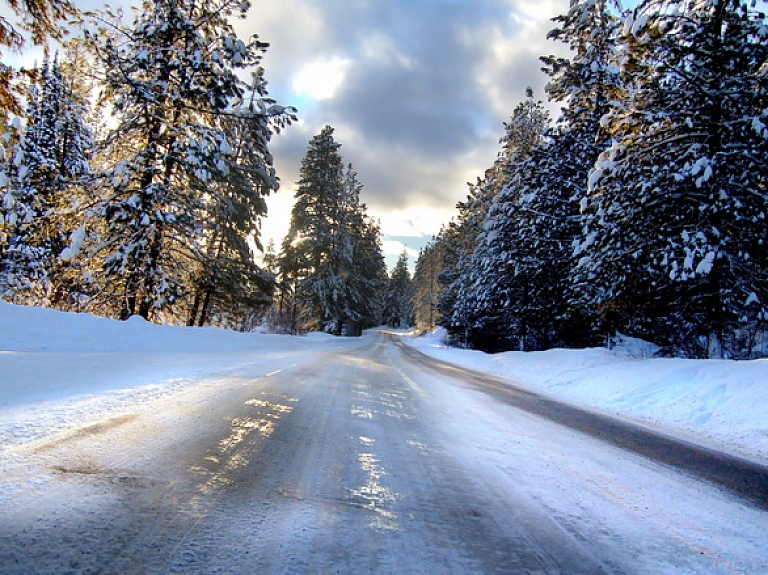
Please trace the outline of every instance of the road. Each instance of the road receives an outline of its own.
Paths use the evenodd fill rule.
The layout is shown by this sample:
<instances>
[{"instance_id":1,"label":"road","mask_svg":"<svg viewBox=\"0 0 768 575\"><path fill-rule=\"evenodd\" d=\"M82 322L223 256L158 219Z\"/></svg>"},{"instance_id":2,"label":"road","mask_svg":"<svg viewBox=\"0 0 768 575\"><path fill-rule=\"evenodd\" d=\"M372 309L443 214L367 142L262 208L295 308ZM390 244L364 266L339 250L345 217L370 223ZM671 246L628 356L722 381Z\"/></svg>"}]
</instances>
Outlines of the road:
<instances>
[{"instance_id":1,"label":"road","mask_svg":"<svg viewBox=\"0 0 768 575\"><path fill-rule=\"evenodd\" d=\"M0 476L0 491L9 502L0 516L0 573L768 573L768 513L730 490L666 463L517 405L493 386L484 388L469 374L440 366L404 350L383 334L350 341L343 349L290 354L268 373L261 365L248 366L196 383L138 409L61 435L16 456L22 464L6 463Z\"/></svg>"}]
</instances>

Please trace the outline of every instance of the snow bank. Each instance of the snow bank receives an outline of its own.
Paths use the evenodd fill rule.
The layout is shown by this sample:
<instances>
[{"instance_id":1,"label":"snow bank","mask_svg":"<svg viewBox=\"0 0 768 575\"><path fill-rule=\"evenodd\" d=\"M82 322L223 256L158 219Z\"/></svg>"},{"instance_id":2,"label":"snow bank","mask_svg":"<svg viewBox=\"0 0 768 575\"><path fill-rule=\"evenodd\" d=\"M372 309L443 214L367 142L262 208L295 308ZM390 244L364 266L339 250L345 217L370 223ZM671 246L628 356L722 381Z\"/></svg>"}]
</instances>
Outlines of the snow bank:
<instances>
[{"instance_id":1,"label":"snow bank","mask_svg":"<svg viewBox=\"0 0 768 575\"><path fill-rule=\"evenodd\" d=\"M17 306L0 301L0 450L10 445L41 438L72 426L81 425L122 412L150 399L168 395L190 384L223 373L236 373L245 366L257 365L265 374L284 365L291 354L350 344L322 333L311 338L242 333L214 328L189 328L177 326L157 326L137 317L125 322L41 308Z\"/></svg>"},{"instance_id":2,"label":"snow bank","mask_svg":"<svg viewBox=\"0 0 768 575\"><path fill-rule=\"evenodd\" d=\"M423 337L404 338L406 342L428 355L459 365L505 378L524 388L570 403L637 422L687 440L735 453L762 463L768 463L768 360L730 361L651 358L648 351L636 342L610 350L599 348L579 350L556 349L543 352L513 352L491 355L476 351L448 348L442 343L443 335L439 332Z\"/></svg>"}]
</instances>

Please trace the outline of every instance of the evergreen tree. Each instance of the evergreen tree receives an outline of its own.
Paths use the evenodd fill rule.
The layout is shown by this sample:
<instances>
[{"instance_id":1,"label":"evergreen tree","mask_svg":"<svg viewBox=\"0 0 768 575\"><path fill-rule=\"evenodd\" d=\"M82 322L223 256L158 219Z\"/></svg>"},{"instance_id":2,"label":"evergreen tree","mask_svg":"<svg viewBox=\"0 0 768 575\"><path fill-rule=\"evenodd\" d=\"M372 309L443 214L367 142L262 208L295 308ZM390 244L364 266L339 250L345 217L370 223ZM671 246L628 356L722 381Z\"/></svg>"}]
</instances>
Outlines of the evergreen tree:
<instances>
[{"instance_id":1,"label":"evergreen tree","mask_svg":"<svg viewBox=\"0 0 768 575\"><path fill-rule=\"evenodd\" d=\"M624 28L628 50L623 70L634 87L630 98L616 106L607 120L616 142L602 154L590 179L590 191L583 201L587 210L577 276L583 305L602 309L604 332L622 330L690 354L722 355L724 343L731 353L741 353L738 335L748 328L764 326L768 316L766 283L766 182L768 178L768 81L764 72L768 55L768 28L765 15L754 10L753 3L738 0L674 1L646 0L627 18Z\"/></svg>"},{"instance_id":2,"label":"evergreen tree","mask_svg":"<svg viewBox=\"0 0 768 575\"><path fill-rule=\"evenodd\" d=\"M146 318L170 308L195 282L189 275L189 263L223 254L218 248L223 236L213 238L210 228L204 225L212 211L231 223L232 213L211 205L231 201L232 188L219 183L238 177L236 147L228 122L258 123L262 132L270 122L288 123L293 112L266 98L265 81L256 83L255 106L243 111L248 93L236 70L257 66L267 46L254 37L247 44L236 37L228 17L245 14L250 3L232 0L192 3L175 0L146 0L132 27L126 28L116 21L91 38L91 45L106 73L104 96L112 106L117 124L106 139L105 146L119 149L123 159L107 172L112 189L105 195L102 214L107 228L102 243L105 278L109 287L103 295L119 302L119 316L124 319L136 313ZM277 181L267 162L255 171L259 185L252 189L258 195L276 187ZM260 159L269 159L264 136L252 142Z\"/></svg>"},{"instance_id":3,"label":"evergreen tree","mask_svg":"<svg viewBox=\"0 0 768 575\"><path fill-rule=\"evenodd\" d=\"M350 163L346 172L345 183L346 210L348 210L347 227L351 249L350 266L346 274L349 308L343 315L351 318L363 328L373 327L381 324L383 309L382 295L387 283L386 267L382 250L379 224L367 215L367 206L359 201L362 186L357 179L357 174Z\"/></svg>"},{"instance_id":4,"label":"evergreen tree","mask_svg":"<svg viewBox=\"0 0 768 575\"><path fill-rule=\"evenodd\" d=\"M345 325L369 325L380 315L379 302L384 270L378 227L367 219L365 205L359 202L361 186L351 165L345 171L338 144L333 137L333 127L327 126L311 140L300 170L300 179L292 212L290 231L283 244L280 267L283 285L292 285L290 306L294 310L301 310L301 322L311 329L320 329L339 335ZM292 310L291 324L296 325L298 318Z\"/></svg>"},{"instance_id":5,"label":"evergreen tree","mask_svg":"<svg viewBox=\"0 0 768 575\"><path fill-rule=\"evenodd\" d=\"M259 239L259 221L267 212L265 197L272 187L277 188L271 156L267 151L271 133L269 118L256 110L253 101L250 106L236 112L221 121L228 142L233 142L234 148L229 161L227 181L213 182L206 197L205 210L202 220L206 226L206 249L196 254L198 267L195 276L195 287L188 320L189 325L204 325L212 315L245 325L252 323L254 317L269 304L274 288L274 276L261 270L257 264L251 246L262 249ZM254 81L264 82L258 74ZM255 99L258 90L254 90L251 97Z\"/></svg>"},{"instance_id":6,"label":"evergreen tree","mask_svg":"<svg viewBox=\"0 0 768 575\"><path fill-rule=\"evenodd\" d=\"M384 323L390 327L402 329L413 326L413 286L408 267L408 256L405 249L398 259L390 277L387 286L385 301Z\"/></svg>"},{"instance_id":7,"label":"evergreen tree","mask_svg":"<svg viewBox=\"0 0 768 575\"><path fill-rule=\"evenodd\" d=\"M601 131L600 120L609 110L609 102L622 97L622 86L615 47L618 31L618 20L605 1L585 2L573 0L568 13L554 19L559 25L547 37L569 43L573 58L544 57L545 69L551 80L547 88L549 99L564 103L558 128L539 141L523 161L512 164L511 177L490 212L475 261L481 266L474 280L478 328L484 333L496 332L497 339L484 345L526 349L545 349L554 345L582 345L591 341L589 331L584 329L584 310L571 308L569 300L573 245L580 232L579 201L586 192L588 176L607 138Z\"/></svg>"},{"instance_id":8,"label":"evergreen tree","mask_svg":"<svg viewBox=\"0 0 768 575\"><path fill-rule=\"evenodd\" d=\"M507 184L499 196L494 198L481 232L476 232L472 256L465 255L460 260L462 268L450 290L454 293L455 303L452 310L446 309L444 323L453 335L466 340L465 344L492 350L508 348L510 332L520 331L513 326L521 319L512 315L509 306L515 289L525 287L515 285L513 263L506 253L515 235L524 231L519 229L519 222L507 205L519 203L518 189ZM548 116L541 102L534 102L532 90L528 89L526 100L517 106L509 123L505 123L505 135L501 140L504 146L492 181L508 182L519 176L520 168L540 144L547 126ZM475 215L473 226L478 221Z\"/></svg>"},{"instance_id":9,"label":"evergreen tree","mask_svg":"<svg viewBox=\"0 0 768 575\"><path fill-rule=\"evenodd\" d=\"M73 196L78 194L75 189L89 170L88 160L93 143L91 134L84 121L86 106L71 88L56 57L52 65L47 56L39 75L41 84L31 86L28 108L28 123L25 136L14 157L14 176L6 194L6 203L13 206L15 224L8 227L7 243L0 259L0 285L13 292L16 300L34 303L54 303L62 296L63 266L59 258L76 228L78 218L73 216Z\"/></svg>"}]
</instances>

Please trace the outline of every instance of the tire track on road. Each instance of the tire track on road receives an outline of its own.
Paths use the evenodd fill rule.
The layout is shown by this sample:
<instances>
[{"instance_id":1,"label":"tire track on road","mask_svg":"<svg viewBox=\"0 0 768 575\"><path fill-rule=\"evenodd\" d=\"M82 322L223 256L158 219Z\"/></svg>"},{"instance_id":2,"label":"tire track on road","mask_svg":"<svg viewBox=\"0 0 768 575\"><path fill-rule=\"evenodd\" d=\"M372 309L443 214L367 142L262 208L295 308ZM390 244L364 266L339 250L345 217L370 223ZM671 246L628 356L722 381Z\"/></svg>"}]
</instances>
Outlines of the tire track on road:
<instances>
[{"instance_id":1,"label":"tire track on road","mask_svg":"<svg viewBox=\"0 0 768 575\"><path fill-rule=\"evenodd\" d=\"M507 380L441 361L428 356L389 335L408 362L464 382L506 404L539 416L666 465L673 467L726 489L764 510L768 510L768 467L734 456L689 443L648 429L638 425L569 405L526 390Z\"/></svg>"}]
</instances>

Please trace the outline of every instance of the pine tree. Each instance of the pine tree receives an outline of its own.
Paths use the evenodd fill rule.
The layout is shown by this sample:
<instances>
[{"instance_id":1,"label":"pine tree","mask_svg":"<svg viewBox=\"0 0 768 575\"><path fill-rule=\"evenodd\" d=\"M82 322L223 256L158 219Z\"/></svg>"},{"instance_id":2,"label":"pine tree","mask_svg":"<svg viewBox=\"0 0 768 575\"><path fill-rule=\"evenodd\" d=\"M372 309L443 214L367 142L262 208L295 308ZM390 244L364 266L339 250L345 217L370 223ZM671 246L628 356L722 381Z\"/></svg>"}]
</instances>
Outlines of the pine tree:
<instances>
[{"instance_id":1,"label":"pine tree","mask_svg":"<svg viewBox=\"0 0 768 575\"><path fill-rule=\"evenodd\" d=\"M47 56L39 73L40 83L31 87L28 108L28 123L24 139L15 155L15 177L6 194L8 204L13 204L15 225L9 227L8 240L0 262L0 283L13 293L17 300L32 303L55 304L64 290L63 265L59 258L69 242L69 237L76 229L78 218L73 216L72 196L81 179L90 171L88 160L93 143L90 132L85 123L86 106L70 87L71 83L64 75L57 56L52 65Z\"/></svg>"},{"instance_id":2,"label":"pine tree","mask_svg":"<svg viewBox=\"0 0 768 575\"><path fill-rule=\"evenodd\" d=\"M552 79L547 87L549 99L564 103L558 129L549 132L528 155L524 161L513 164L511 177L490 212L482 245L478 252L484 257L478 296L486 307L495 310L495 327L507 341L508 346L527 350L544 349L556 345L583 345L591 341L590 332L584 328L585 310L572 308L569 301L573 245L580 233L579 202L586 192L588 176L607 138L600 128L601 117L609 111L609 103L623 95L615 45L618 33L618 20L605 1L591 2L572 1L568 13L553 19L560 25L549 33L548 38L567 42L572 51L572 58L544 57L545 71Z\"/></svg>"},{"instance_id":3,"label":"pine tree","mask_svg":"<svg viewBox=\"0 0 768 575\"><path fill-rule=\"evenodd\" d=\"M514 272L506 251L518 231L518 221L509 210L507 204L518 204L517 188L508 185L519 172L520 168L541 143L548 123L548 116L541 102L534 101L532 92L529 88L526 93L527 98L517 106L509 123L505 123L505 135L500 141L504 146L490 181L507 183L498 196L494 196L482 225L482 231L475 232L474 249L471 256L465 253L460 261L461 269L450 290L454 295L455 303L452 310L445 310L445 325L454 336L467 340L465 344L492 350L508 348L511 344L507 341L512 333L519 331L514 324L521 319L510 315L508 308L514 285ZM476 227L478 220L476 214L471 224ZM483 194L486 203L489 194Z\"/></svg>"},{"instance_id":4,"label":"pine tree","mask_svg":"<svg viewBox=\"0 0 768 575\"><path fill-rule=\"evenodd\" d=\"M408 266L408 256L405 249L397 261L388 282L385 299L384 323L390 327L401 329L407 328L413 325L413 286Z\"/></svg>"},{"instance_id":5,"label":"pine tree","mask_svg":"<svg viewBox=\"0 0 768 575\"><path fill-rule=\"evenodd\" d=\"M350 164L345 171L338 144L333 138L334 128L327 126L312 139L302 163L290 230L283 244L280 266L283 286L290 286L291 325L304 324L311 329L321 329L339 336L345 326L370 325L380 314L379 303L384 267L377 226L367 219L365 205L359 201L361 186ZM300 311L301 320L296 316L296 311Z\"/></svg>"},{"instance_id":6,"label":"pine tree","mask_svg":"<svg viewBox=\"0 0 768 575\"><path fill-rule=\"evenodd\" d=\"M343 162L339 152L340 145L333 138L333 127L327 126L310 141L307 152L302 162L295 204L292 211L291 226L289 233L291 250L283 255L285 261L295 253L303 255L301 259L302 268L293 270L293 275L299 282L297 296L302 302L308 320L313 329L340 329L338 313L343 299L337 259L345 257L337 249L341 244L340 230L341 206L344 194L343 183ZM287 262L280 267L288 270Z\"/></svg>"},{"instance_id":7,"label":"pine tree","mask_svg":"<svg viewBox=\"0 0 768 575\"><path fill-rule=\"evenodd\" d=\"M112 189L105 195L102 212L106 226L102 255L108 289L102 296L119 301L119 317L125 319L136 313L146 318L165 312L193 285L188 264L219 253L204 222L211 212L211 203L227 197L207 197L214 185L229 180L237 160L227 121L287 123L293 112L266 98L265 82L258 82L255 107L243 112L248 90L235 71L257 66L267 46L254 36L247 44L236 37L228 17L247 13L249 3L229 0L193 4L179 0L146 0L132 27L126 28L118 21L91 38L91 46L105 70L104 98L110 103L118 123L105 140L105 146L119 148L124 158L107 172ZM273 170L260 168L257 195L277 186ZM261 137L253 143L263 158L268 158L265 138Z\"/></svg>"},{"instance_id":8,"label":"pine tree","mask_svg":"<svg viewBox=\"0 0 768 575\"><path fill-rule=\"evenodd\" d=\"M267 215L265 196L278 185L268 148L271 132L269 118L256 110L253 100L248 107L233 113L230 118L224 118L221 123L228 141L233 143L234 148L228 162L227 181L214 182L209 186L203 219L206 225L206 249L197 255L196 283L187 325L205 325L213 315L231 322L240 317L237 323L247 325L269 304L274 288L274 276L261 270L257 264L251 245L260 250L259 231L260 218ZM264 81L259 74L254 79L258 84ZM252 99L256 97L258 90L253 90Z\"/></svg>"},{"instance_id":9,"label":"pine tree","mask_svg":"<svg viewBox=\"0 0 768 575\"><path fill-rule=\"evenodd\" d=\"M624 28L628 50L623 70L635 87L631 98L613 110L608 122L616 142L602 154L591 177L584 236L579 248L581 302L604 310L604 331L622 330L690 354L722 355L724 344L733 354L742 352L737 336L746 328L764 326L768 316L765 236L766 184L768 177L768 83L764 71L768 53L768 26L764 15L754 10L752 3L735 0L675 1L646 0L626 20Z\"/></svg>"},{"instance_id":10,"label":"pine tree","mask_svg":"<svg viewBox=\"0 0 768 575\"><path fill-rule=\"evenodd\" d=\"M387 282L386 267L382 251L380 228L378 223L367 214L367 206L360 202L361 185L351 164L349 164L345 175L345 196L346 200L348 241L351 247L351 259L345 275L348 293L348 308L343 315L362 328L374 327L381 324L383 309L382 297Z\"/></svg>"}]
</instances>

